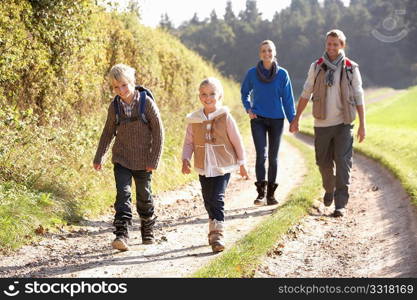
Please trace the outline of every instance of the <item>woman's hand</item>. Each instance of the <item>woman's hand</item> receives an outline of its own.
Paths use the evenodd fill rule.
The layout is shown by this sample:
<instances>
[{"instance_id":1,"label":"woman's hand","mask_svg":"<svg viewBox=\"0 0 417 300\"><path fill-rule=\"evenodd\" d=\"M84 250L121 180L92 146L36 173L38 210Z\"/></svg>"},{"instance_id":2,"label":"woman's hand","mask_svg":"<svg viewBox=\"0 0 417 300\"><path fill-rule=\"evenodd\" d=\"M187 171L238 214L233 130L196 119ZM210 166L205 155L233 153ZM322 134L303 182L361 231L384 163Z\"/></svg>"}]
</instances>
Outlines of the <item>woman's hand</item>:
<instances>
[{"instance_id":1,"label":"woman's hand","mask_svg":"<svg viewBox=\"0 0 417 300\"><path fill-rule=\"evenodd\" d=\"M182 169L182 173L185 174L190 174L191 172L191 165L189 161L185 159L183 160Z\"/></svg>"},{"instance_id":2,"label":"woman's hand","mask_svg":"<svg viewBox=\"0 0 417 300\"><path fill-rule=\"evenodd\" d=\"M98 171L100 171L102 169L102 165L100 164L93 163L93 168Z\"/></svg>"},{"instance_id":3,"label":"woman's hand","mask_svg":"<svg viewBox=\"0 0 417 300\"><path fill-rule=\"evenodd\" d=\"M245 180L249 180L249 176L245 165L241 165L240 168L240 172L241 178L242 176Z\"/></svg>"},{"instance_id":4,"label":"woman's hand","mask_svg":"<svg viewBox=\"0 0 417 300\"><path fill-rule=\"evenodd\" d=\"M257 118L257 115L253 113L251 109L248 109L247 111L249 115L250 119L254 119Z\"/></svg>"}]
</instances>

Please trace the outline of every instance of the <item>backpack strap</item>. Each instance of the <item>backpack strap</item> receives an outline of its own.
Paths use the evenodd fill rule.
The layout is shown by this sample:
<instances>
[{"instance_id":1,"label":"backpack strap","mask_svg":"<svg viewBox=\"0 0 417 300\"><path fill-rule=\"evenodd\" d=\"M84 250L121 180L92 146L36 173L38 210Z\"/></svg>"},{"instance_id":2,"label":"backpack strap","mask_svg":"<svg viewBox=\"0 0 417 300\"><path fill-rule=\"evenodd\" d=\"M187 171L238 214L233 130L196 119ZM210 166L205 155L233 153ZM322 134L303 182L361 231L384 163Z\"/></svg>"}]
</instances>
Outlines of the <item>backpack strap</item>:
<instances>
[{"instance_id":1,"label":"backpack strap","mask_svg":"<svg viewBox=\"0 0 417 300\"><path fill-rule=\"evenodd\" d=\"M315 85L318 75L322 69L322 66L321 66L324 61L324 60L321 56L315 63L314 72L315 70L314 81L314 85ZM318 66L319 68L317 71Z\"/></svg>"},{"instance_id":2,"label":"backpack strap","mask_svg":"<svg viewBox=\"0 0 417 300\"><path fill-rule=\"evenodd\" d=\"M319 67L324 61L323 57L321 57L316 61L315 65L315 69L318 65Z\"/></svg>"},{"instance_id":3,"label":"backpack strap","mask_svg":"<svg viewBox=\"0 0 417 300\"><path fill-rule=\"evenodd\" d=\"M147 95L147 93L146 91L142 91L140 92L139 109L139 116L143 122L143 123L148 124L148 120L146 119L145 112L145 107Z\"/></svg>"},{"instance_id":4,"label":"backpack strap","mask_svg":"<svg viewBox=\"0 0 417 300\"><path fill-rule=\"evenodd\" d=\"M114 98L113 102L114 106L115 114L116 126L119 126L120 124L120 109L119 96L116 95Z\"/></svg>"},{"instance_id":5,"label":"backpack strap","mask_svg":"<svg viewBox=\"0 0 417 300\"><path fill-rule=\"evenodd\" d=\"M345 69L346 75L350 85L352 86L353 74L353 69L354 67L351 61L346 57L345 60ZM349 77L349 72L352 75L350 76Z\"/></svg>"},{"instance_id":6,"label":"backpack strap","mask_svg":"<svg viewBox=\"0 0 417 300\"><path fill-rule=\"evenodd\" d=\"M156 100L155 99L151 91L151 90L148 89L140 85L138 85L134 88L140 92L146 92L146 95L150 97L152 100Z\"/></svg>"}]
</instances>

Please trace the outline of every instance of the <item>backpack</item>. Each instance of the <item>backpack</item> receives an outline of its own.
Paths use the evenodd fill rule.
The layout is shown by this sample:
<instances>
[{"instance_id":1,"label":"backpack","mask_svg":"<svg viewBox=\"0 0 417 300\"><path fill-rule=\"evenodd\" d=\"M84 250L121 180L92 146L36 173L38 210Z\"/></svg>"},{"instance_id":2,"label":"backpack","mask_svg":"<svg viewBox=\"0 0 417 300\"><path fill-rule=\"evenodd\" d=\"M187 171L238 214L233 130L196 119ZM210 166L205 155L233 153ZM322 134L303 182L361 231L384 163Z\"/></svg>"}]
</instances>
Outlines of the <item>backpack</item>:
<instances>
[{"instance_id":1,"label":"backpack","mask_svg":"<svg viewBox=\"0 0 417 300\"><path fill-rule=\"evenodd\" d=\"M148 124L148 120L146 119L145 112L145 107L147 96L154 101L155 101L154 97L151 91L148 89L142 86L139 85L135 87L135 90L139 91L140 93L138 117L133 117L122 119L120 117L120 98L117 94L113 100L116 118L116 127L123 123L138 121L139 117L144 124Z\"/></svg>"}]
</instances>

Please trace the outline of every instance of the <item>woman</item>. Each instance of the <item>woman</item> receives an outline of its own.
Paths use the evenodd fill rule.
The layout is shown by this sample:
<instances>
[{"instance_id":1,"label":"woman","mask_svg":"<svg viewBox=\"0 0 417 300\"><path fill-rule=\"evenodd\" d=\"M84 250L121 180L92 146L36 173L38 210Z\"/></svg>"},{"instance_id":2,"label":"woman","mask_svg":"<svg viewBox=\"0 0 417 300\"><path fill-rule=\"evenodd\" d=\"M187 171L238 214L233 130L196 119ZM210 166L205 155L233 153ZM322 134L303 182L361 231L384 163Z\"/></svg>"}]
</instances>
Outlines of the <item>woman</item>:
<instances>
[{"instance_id":1,"label":"woman","mask_svg":"<svg viewBox=\"0 0 417 300\"><path fill-rule=\"evenodd\" d=\"M276 57L276 48L273 42L269 40L265 40L259 44L259 56L260 60L256 66L248 70L242 85L241 90L242 102L250 118L252 135L256 150L256 180L255 184L257 189L258 195L254 203L261 206L264 202L266 188L266 201L268 205L273 205L278 203L274 195L278 185L276 181L278 165L278 154L285 116L290 123L295 115L295 110L293 93L290 78L287 71L283 68L279 66ZM265 166L266 158L268 158L268 176L266 181L266 170ZM267 145L267 136L268 138L268 148Z\"/></svg>"}]
</instances>

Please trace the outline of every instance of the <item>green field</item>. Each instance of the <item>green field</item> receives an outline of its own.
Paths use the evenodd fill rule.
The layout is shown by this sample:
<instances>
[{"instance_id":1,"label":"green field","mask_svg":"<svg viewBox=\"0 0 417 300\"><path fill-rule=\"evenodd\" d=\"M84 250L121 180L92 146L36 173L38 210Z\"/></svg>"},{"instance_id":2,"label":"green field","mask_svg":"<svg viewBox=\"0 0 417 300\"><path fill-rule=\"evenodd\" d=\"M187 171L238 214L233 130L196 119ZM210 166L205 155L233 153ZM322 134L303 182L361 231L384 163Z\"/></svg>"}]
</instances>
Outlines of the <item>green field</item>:
<instances>
[{"instance_id":1,"label":"green field","mask_svg":"<svg viewBox=\"0 0 417 300\"><path fill-rule=\"evenodd\" d=\"M367 131L366 138L364 142L360 144L356 142L354 149L376 160L381 163L386 167L399 179L409 195L413 204L417 206L417 87L413 87L405 92L393 97L377 102L371 104L366 107ZM312 117L303 119L300 127L303 132L311 135L313 132ZM354 130L356 135L357 123Z\"/></svg>"}]
</instances>

